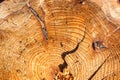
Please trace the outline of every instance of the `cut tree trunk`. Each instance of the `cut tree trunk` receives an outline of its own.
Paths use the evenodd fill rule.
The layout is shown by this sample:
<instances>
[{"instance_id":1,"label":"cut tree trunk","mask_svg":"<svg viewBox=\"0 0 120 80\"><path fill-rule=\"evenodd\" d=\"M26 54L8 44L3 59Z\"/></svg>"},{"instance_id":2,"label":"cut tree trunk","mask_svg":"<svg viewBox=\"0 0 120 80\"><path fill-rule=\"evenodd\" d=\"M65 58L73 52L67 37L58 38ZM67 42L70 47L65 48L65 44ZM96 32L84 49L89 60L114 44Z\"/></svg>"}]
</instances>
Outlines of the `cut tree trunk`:
<instances>
[{"instance_id":1,"label":"cut tree trunk","mask_svg":"<svg viewBox=\"0 0 120 80\"><path fill-rule=\"evenodd\" d=\"M0 80L120 80L120 29L118 29L118 25L116 25L107 19L105 15L97 4L88 0L30 0L30 6L26 5L26 1L18 0L13 0L9 1L4 1L0 3ZM38 14L37 17L32 13L33 9L40 15L41 21L38 20ZM46 36L42 27L46 28ZM48 36L48 39L45 38Z\"/></svg>"}]
</instances>

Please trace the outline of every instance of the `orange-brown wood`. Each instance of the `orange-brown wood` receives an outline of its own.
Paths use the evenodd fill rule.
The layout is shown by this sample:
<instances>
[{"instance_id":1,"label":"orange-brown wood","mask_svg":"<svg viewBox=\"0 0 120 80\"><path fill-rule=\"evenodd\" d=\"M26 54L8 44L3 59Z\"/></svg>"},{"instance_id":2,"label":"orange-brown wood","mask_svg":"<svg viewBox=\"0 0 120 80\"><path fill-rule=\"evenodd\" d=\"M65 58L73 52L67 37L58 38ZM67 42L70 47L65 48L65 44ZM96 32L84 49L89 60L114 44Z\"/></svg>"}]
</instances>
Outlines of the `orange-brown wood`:
<instances>
[{"instance_id":1,"label":"orange-brown wood","mask_svg":"<svg viewBox=\"0 0 120 80\"><path fill-rule=\"evenodd\" d=\"M113 23L108 20L100 7L95 3L91 1L87 0L29 0L30 5L39 15L43 21L44 25L45 25L48 37L46 41L41 28L42 26L35 16L31 11L25 3L29 1L14 0L16 1L10 1L5 1L0 4L0 42L0 80L119 80L120 78L120 31L119 29L114 32L115 29L119 27L119 26ZM60 68L60 63L63 67L65 61L67 65L66 68L62 68L62 72ZM62 55L65 55L63 59Z\"/></svg>"}]
</instances>

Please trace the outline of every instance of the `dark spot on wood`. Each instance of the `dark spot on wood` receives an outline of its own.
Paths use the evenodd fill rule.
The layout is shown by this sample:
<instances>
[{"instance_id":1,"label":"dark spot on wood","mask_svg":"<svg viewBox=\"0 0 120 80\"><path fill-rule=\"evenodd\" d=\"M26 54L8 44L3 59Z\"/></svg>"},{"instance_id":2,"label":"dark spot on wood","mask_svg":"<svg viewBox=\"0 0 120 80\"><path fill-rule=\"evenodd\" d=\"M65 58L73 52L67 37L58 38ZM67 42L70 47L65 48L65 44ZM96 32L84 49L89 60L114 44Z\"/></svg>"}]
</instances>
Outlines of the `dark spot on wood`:
<instances>
[{"instance_id":1,"label":"dark spot on wood","mask_svg":"<svg viewBox=\"0 0 120 80\"><path fill-rule=\"evenodd\" d=\"M28 37L26 40L27 43L28 39Z\"/></svg>"},{"instance_id":2,"label":"dark spot on wood","mask_svg":"<svg viewBox=\"0 0 120 80\"><path fill-rule=\"evenodd\" d=\"M78 59L78 56L75 57Z\"/></svg>"},{"instance_id":3,"label":"dark spot on wood","mask_svg":"<svg viewBox=\"0 0 120 80\"><path fill-rule=\"evenodd\" d=\"M18 47L21 48L22 48L22 46Z\"/></svg>"},{"instance_id":4,"label":"dark spot on wood","mask_svg":"<svg viewBox=\"0 0 120 80\"><path fill-rule=\"evenodd\" d=\"M20 56L22 52L23 54L23 50L20 51Z\"/></svg>"},{"instance_id":5,"label":"dark spot on wood","mask_svg":"<svg viewBox=\"0 0 120 80\"><path fill-rule=\"evenodd\" d=\"M19 43L22 43L22 41L19 41Z\"/></svg>"},{"instance_id":6,"label":"dark spot on wood","mask_svg":"<svg viewBox=\"0 0 120 80\"><path fill-rule=\"evenodd\" d=\"M51 13L51 16L54 17L54 15L55 14Z\"/></svg>"},{"instance_id":7,"label":"dark spot on wood","mask_svg":"<svg viewBox=\"0 0 120 80\"><path fill-rule=\"evenodd\" d=\"M19 69L17 69L16 72L19 73L22 71Z\"/></svg>"},{"instance_id":8,"label":"dark spot on wood","mask_svg":"<svg viewBox=\"0 0 120 80\"><path fill-rule=\"evenodd\" d=\"M93 50L106 48L103 44L103 42L101 41L94 41L96 42L92 42L92 46Z\"/></svg>"},{"instance_id":9,"label":"dark spot on wood","mask_svg":"<svg viewBox=\"0 0 120 80\"><path fill-rule=\"evenodd\" d=\"M44 77L42 80L46 80Z\"/></svg>"},{"instance_id":10,"label":"dark spot on wood","mask_svg":"<svg viewBox=\"0 0 120 80\"><path fill-rule=\"evenodd\" d=\"M21 50L20 53L24 53L22 52L25 51L25 48Z\"/></svg>"},{"instance_id":11,"label":"dark spot on wood","mask_svg":"<svg viewBox=\"0 0 120 80\"><path fill-rule=\"evenodd\" d=\"M25 74L22 76L26 77L28 75Z\"/></svg>"},{"instance_id":12,"label":"dark spot on wood","mask_svg":"<svg viewBox=\"0 0 120 80\"><path fill-rule=\"evenodd\" d=\"M26 61L24 60L25 65L26 63Z\"/></svg>"},{"instance_id":13,"label":"dark spot on wood","mask_svg":"<svg viewBox=\"0 0 120 80\"><path fill-rule=\"evenodd\" d=\"M25 48L22 50L25 51Z\"/></svg>"},{"instance_id":14,"label":"dark spot on wood","mask_svg":"<svg viewBox=\"0 0 120 80\"><path fill-rule=\"evenodd\" d=\"M105 77L100 80L105 80L106 77Z\"/></svg>"},{"instance_id":15,"label":"dark spot on wood","mask_svg":"<svg viewBox=\"0 0 120 80\"><path fill-rule=\"evenodd\" d=\"M37 43L37 41L38 40L34 39L35 43Z\"/></svg>"},{"instance_id":16,"label":"dark spot on wood","mask_svg":"<svg viewBox=\"0 0 120 80\"><path fill-rule=\"evenodd\" d=\"M60 46L63 47L62 41L61 43L60 41Z\"/></svg>"},{"instance_id":17,"label":"dark spot on wood","mask_svg":"<svg viewBox=\"0 0 120 80\"><path fill-rule=\"evenodd\" d=\"M7 9L10 10L10 8Z\"/></svg>"},{"instance_id":18,"label":"dark spot on wood","mask_svg":"<svg viewBox=\"0 0 120 80\"><path fill-rule=\"evenodd\" d=\"M79 0L79 3L81 4L86 0Z\"/></svg>"},{"instance_id":19,"label":"dark spot on wood","mask_svg":"<svg viewBox=\"0 0 120 80\"><path fill-rule=\"evenodd\" d=\"M76 60L75 63L78 63L80 61Z\"/></svg>"},{"instance_id":20,"label":"dark spot on wood","mask_svg":"<svg viewBox=\"0 0 120 80\"><path fill-rule=\"evenodd\" d=\"M117 75L113 72L113 74L111 75L115 76Z\"/></svg>"},{"instance_id":21,"label":"dark spot on wood","mask_svg":"<svg viewBox=\"0 0 120 80\"><path fill-rule=\"evenodd\" d=\"M68 21L66 19L65 23L68 24Z\"/></svg>"},{"instance_id":22,"label":"dark spot on wood","mask_svg":"<svg viewBox=\"0 0 120 80\"><path fill-rule=\"evenodd\" d=\"M31 43L28 44L27 43L25 47L28 48L32 47L34 45Z\"/></svg>"},{"instance_id":23,"label":"dark spot on wood","mask_svg":"<svg viewBox=\"0 0 120 80\"><path fill-rule=\"evenodd\" d=\"M114 44L111 46L114 47Z\"/></svg>"},{"instance_id":24,"label":"dark spot on wood","mask_svg":"<svg viewBox=\"0 0 120 80\"><path fill-rule=\"evenodd\" d=\"M42 75L42 73L39 74Z\"/></svg>"},{"instance_id":25,"label":"dark spot on wood","mask_svg":"<svg viewBox=\"0 0 120 80\"><path fill-rule=\"evenodd\" d=\"M92 47L94 51L95 49L95 44L96 43L92 42Z\"/></svg>"}]
</instances>

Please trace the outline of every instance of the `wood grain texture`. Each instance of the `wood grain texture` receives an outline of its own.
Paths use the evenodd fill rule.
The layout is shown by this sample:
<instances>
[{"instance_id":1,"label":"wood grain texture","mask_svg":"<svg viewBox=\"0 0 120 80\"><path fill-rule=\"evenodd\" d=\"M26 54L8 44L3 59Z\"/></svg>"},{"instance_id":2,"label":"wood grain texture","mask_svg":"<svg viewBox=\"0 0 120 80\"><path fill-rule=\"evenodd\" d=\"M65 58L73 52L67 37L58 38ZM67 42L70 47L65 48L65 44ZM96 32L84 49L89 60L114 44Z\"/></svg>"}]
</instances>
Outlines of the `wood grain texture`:
<instances>
[{"instance_id":1,"label":"wood grain texture","mask_svg":"<svg viewBox=\"0 0 120 80\"><path fill-rule=\"evenodd\" d=\"M108 0L110 1L106 0L90 0L96 3L98 4L96 5L99 5L105 14L106 18L111 22L118 26L119 28L120 26L120 22L119 24L120 18L120 1L118 0Z\"/></svg>"},{"instance_id":2,"label":"wood grain texture","mask_svg":"<svg viewBox=\"0 0 120 80\"><path fill-rule=\"evenodd\" d=\"M19 6L15 6L14 12L9 12L0 14L1 17L0 22L0 80L89 80L120 80L120 32L119 28L116 32L112 33L117 27L116 25L110 22L106 18L100 7L94 3L88 0L82 2L79 0L30 0L30 4L37 12L41 17L45 25L48 36L48 40L46 41L43 34L41 29L41 25L39 22L26 5L26 1L22 1L25 3ZM97 48L94 50L92 46L92 42L101 41L105 48ZM61 56L63 52L74 50L74 49L79 42L81 42L75 51L71 54L66 55L64 61ZM64 63L65 60L68 66L61 72L59 66L60 64ZM6 11L5 8L0 6L0 10ZM83 41L81 41L85 34L85 37ZM4 3L0 3L1 5L5 5ZM19 2L19 4L21 3L23 2ZM2 18L2 14L4 17Z\"/></svg>"}]
</instances>

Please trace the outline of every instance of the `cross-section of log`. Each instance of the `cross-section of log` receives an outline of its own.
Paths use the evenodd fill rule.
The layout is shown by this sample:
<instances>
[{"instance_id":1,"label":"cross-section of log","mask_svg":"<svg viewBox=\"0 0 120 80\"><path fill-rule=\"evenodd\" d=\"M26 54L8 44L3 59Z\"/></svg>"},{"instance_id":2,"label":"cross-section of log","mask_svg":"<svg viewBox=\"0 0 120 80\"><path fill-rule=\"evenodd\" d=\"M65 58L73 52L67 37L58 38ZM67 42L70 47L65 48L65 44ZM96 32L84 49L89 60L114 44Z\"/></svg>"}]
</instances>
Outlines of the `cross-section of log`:
<instances>
[{"instance_id":1,"label":"cross-section of log","mask_svg":"<svg viewBox=\"0 0 120 80\"><path fill-rule=\"evenodd\" d=\"M1 17L0 22L0 80L119 80L120 78L120 30L113 31L118 27L116 25L110 22L106 18L106 17L98 5L88 0L31 0L28 2L19 2L18 6L15 5L15 8L13 12L9 12L4 11L5 7L0 8L0 11L3 10L4 14L0 14ZM0 5L5 5L5 0ZM1 16L4 15L4 17ZM10 3L12 6L11 2Z\"/></svg>"}]
</instances>

